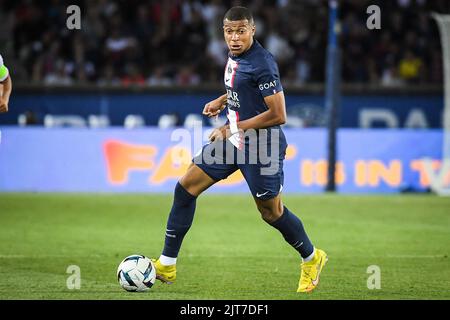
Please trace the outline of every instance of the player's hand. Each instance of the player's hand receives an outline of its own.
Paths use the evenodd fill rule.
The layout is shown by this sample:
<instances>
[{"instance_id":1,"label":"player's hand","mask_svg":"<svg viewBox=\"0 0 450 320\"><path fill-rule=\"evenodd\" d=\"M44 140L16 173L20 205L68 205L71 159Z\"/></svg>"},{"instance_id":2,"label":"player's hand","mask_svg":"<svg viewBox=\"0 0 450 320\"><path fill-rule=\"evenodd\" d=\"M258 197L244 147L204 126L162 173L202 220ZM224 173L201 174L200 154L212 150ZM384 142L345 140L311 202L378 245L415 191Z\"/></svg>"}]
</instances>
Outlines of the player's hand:
<instances>
[{"instance_id":1,"label":"player's hand","mask_svg":"<svg viewBox=\"0 0 450 320\"><path fill-rule=\"evenodd\" d=\"M202 113L207 116L209 117L213 117L218 116L219 113L224 109L226 105L221 102L221 101L216 99L210 102L205 105Z\"/></svg>"},{"instance_id":2,"label":"player's hand","mask_svg":"<svg viewBox=\"0 0 450 320\"><path fill-rule=\"evenodd\" d=\"M6 99L2 97L1 99L0 97L0 113L4 113L8 112L8 106L9 102L8 99Z\"/></svg>"},{"instance_id":3,"label":"player's hand","mask_svg":"<svg viewBox=\"0 0 450 320\"><path fill-rule=\"evenodd\" d=\"M223 140L231 136L231 132L228 125L226 125L219 128L214 129L210 135L209 136L209 140L212 142L216 140Z\"/></svg>"}]
</instances>

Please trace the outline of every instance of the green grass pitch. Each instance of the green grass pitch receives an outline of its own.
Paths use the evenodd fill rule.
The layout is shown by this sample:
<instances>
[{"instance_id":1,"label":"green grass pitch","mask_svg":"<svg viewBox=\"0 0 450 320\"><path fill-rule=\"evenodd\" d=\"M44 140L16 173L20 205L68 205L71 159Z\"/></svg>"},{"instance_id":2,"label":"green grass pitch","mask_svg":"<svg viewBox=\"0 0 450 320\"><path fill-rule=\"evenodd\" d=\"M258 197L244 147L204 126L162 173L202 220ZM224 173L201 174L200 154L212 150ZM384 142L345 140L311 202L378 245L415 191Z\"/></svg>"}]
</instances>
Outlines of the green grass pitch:
<instances>
[{"instance_id":1,"label":"green grass pitch","mask_svg":"<svg viewBox=\"0 0 450 320\"><path fill-rule=\"evenodd\" d=\"M117 266L125 256L136 253L158 258L163 245L166 220L172 201L171 194L148 195L144 194L0 194L0 299L240 299L298 300L313 299L450 299L450 199L427 195L360 196L326 195L284 195L284 203L301 218L313 243L328 253L329 261L322 274L319 286L312 294L296 294L299 275L299 257L276 230L267 225L260 217L250 196L246 195L202 195L197 202L197 210L193 225L185 240L179 257L177 282L170 286L157 282L151 290L145 293L128 293L119 287L116 277ZM78 265L81 271L81 289L69 290L66 285L68 265ZM367 268L372 265L380 266L381 289L369 290Z\"/></svg>"}]
</instances>

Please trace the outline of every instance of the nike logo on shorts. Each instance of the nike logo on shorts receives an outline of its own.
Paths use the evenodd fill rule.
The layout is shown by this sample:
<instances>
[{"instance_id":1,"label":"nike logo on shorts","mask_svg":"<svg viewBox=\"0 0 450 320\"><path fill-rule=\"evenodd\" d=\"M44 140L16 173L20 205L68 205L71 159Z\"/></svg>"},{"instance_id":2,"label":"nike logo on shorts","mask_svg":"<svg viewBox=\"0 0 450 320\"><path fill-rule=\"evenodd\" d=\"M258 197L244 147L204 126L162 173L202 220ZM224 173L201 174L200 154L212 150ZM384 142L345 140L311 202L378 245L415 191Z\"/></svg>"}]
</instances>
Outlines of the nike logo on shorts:
<instances>
[{"instance_id":1,"label":"nike logo on shorts","mask_svg":"<svg viewBox=\"0 0 450 320\"><path fill-rule=\"evenodd\" d=\"M269 191L264 192L266 193L259 194L257 191L256 196L258 198L259 198L267 194Z\"/></svg>"}]
</instances>

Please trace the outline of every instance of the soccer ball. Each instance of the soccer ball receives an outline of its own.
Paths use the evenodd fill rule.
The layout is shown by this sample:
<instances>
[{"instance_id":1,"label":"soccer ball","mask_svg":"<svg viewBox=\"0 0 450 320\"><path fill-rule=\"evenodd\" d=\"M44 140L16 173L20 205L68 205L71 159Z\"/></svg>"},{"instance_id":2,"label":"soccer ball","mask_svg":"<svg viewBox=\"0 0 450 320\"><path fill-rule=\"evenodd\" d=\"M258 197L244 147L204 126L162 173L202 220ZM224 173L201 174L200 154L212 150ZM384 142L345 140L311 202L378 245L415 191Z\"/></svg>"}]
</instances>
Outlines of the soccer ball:
<instances>
[{"instance_id":1,"label":"soccer ball","mask_svg":"<svg viewBox=\"0 0 450 320\"><path fill-rule=\"evenodd\" d=\"M121 287L127 291L132 292L143 292L148 290L152 287L156 280L156 270L154 265L152 261L148 258L142 255L130 255L123 260L119 265L117 271L117 275L118 281Z\"/></svg>"}]
</instances>

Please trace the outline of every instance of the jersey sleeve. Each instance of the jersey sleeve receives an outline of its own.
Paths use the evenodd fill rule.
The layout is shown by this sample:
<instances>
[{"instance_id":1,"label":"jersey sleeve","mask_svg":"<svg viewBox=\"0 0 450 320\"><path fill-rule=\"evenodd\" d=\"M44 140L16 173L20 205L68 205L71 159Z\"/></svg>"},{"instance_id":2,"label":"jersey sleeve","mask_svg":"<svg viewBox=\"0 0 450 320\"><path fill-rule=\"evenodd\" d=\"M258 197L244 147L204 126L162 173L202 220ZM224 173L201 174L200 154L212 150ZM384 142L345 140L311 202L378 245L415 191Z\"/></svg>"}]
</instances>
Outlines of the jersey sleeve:
<instances>
[{"instance_id":1,"label":"jersey sleeve","mask_svg":"<svg viewBox=\"0 0 450 320\"><path fill-rule=\"evenodd\" d=\"M280 80L279 72L277 64L273 56L269 55L264 58L259 60L257 64L254 67L254 76L258 87L260 91L262 96L265 97L275 94L283 90Z\"/></svg>"},{"instance_id":2,"label":"jersey sleeve","mask_svg":"<svg viewBox=\"0 0 450 320\"><path fill-rule=\"evenodd\" d=\"M9 75L9 71L8 70L4 64L2 56L0 54L0 82L2 82L7 79Z\"/></svg>"}]
</instances>

